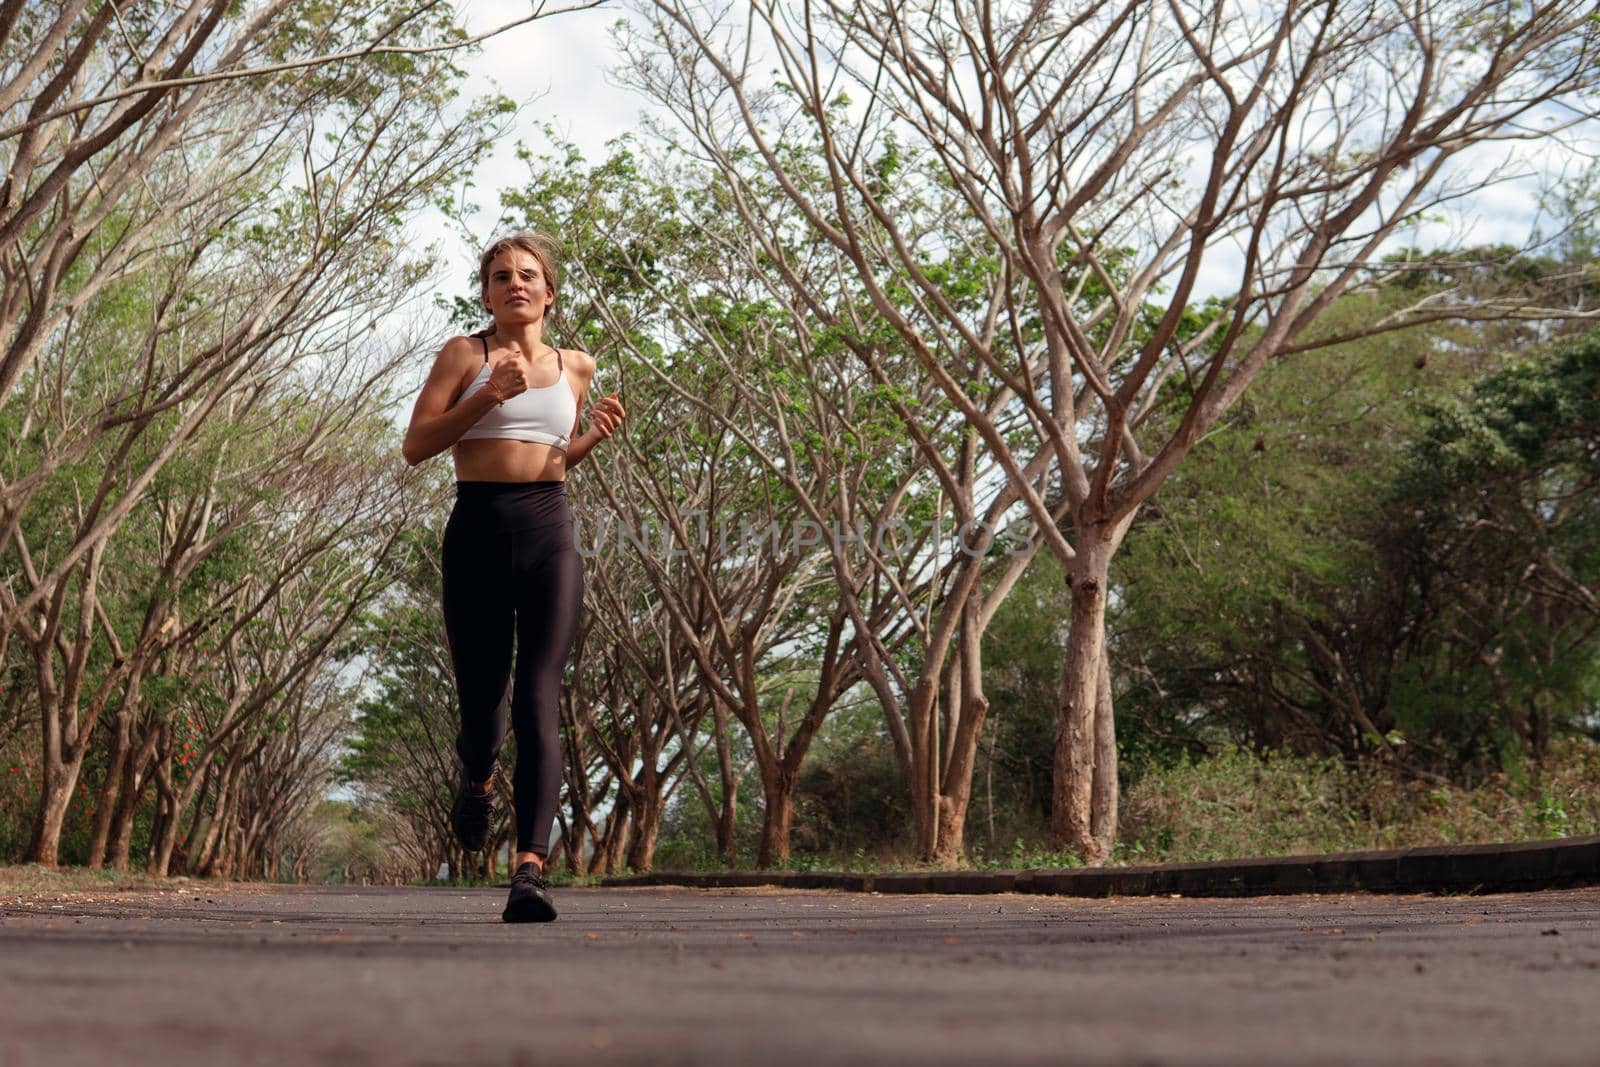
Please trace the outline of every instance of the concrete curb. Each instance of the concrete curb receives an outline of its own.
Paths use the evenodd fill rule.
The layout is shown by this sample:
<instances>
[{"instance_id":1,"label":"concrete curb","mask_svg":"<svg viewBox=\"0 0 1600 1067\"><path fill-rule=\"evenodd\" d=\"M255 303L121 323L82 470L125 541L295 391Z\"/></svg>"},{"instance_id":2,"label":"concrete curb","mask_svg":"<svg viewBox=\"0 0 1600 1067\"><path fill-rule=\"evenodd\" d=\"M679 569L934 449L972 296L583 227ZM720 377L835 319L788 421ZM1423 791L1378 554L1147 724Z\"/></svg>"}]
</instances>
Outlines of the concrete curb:
<instances>
[{"instance_id":1,"label":"concrete curb","mask_svg":"<svg viewBox=\"0 0 1600 1067\"><path fill-rule=\"evenodd\" d=\"M1197 896L1237 896L1358 891L1421 893L1526 891L1600 883L1600 835L1540 841L1249 859L1155 866L1005 871L941 871L884 873L745 871L710 873L656 873L602 879L602 886L672 886L715 888L771 886L792 889L834 889L854 892L979 894L1028 893L1093 897L1170 895Z\"/></svg>"}]
</instances>

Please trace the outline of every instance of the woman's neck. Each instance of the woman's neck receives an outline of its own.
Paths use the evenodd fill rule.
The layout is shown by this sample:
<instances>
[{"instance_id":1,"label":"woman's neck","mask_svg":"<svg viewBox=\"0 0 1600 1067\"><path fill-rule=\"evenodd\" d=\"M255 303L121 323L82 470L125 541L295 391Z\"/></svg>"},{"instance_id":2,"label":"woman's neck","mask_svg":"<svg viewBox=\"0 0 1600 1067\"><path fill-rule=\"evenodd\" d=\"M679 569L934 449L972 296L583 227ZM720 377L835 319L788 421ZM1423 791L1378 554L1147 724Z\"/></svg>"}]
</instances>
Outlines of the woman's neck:
<instances>
[{"instance_id":1,"label":"woman's neck","mask_svg":"<svg viewBox=\"0 0 1600 1067\"><path fill-rule=\"evenodd\" d=\"M532 360L537 360L543 352L543 324L540 320L526 323L496 323L494 329L495 339L502 344L518 346L526 357Z\"/></svg>"}]
</instances>

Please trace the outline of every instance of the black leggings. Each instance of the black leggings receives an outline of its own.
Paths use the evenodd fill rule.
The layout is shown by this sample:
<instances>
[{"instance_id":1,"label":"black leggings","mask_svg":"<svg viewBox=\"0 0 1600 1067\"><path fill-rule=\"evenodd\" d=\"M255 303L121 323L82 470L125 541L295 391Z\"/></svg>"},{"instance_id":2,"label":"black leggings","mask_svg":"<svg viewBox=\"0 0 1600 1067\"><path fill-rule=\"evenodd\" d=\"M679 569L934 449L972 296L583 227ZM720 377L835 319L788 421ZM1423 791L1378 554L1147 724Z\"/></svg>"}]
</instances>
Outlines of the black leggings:
<instances>
[{"instance_id":1,"label":"black leggings","mask_svg":"<svg viewBox=\"0 0 1600 1067\"><path fill-rule=\"evenodd\" d=\"M513 783L517 828L517 850L547 855L561 782L558 700L563 671L577 631L584 583L563 481L521 483L458 482L456 502L446 527L442 547L443 605L447 636L455 669L461 726L455 747L474 783L489 780L506 735L508 706L518 748ZM512 678L514 636L516 648L514 682Z\"/></svg>"}]
</instances>

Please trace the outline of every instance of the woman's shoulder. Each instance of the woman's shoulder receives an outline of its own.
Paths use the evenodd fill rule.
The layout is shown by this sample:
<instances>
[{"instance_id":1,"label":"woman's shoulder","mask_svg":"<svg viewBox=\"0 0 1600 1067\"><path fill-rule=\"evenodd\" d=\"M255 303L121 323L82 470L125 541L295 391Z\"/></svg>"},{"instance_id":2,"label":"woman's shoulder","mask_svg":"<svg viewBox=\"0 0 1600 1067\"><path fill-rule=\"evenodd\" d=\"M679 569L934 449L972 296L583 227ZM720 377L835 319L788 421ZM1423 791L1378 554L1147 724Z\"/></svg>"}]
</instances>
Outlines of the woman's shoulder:
<instances>
[{"instance_id":1,"label":"woman's shoulder","mask_svg":"<svg viewBox=\"0 0 1600 1067\"><path fill-rule=\"evenodd\" d=\"M448 383L454 396L469 385L472 377L480 372L485 363L481 345L475 336L454 336L444 342L434 359L428 381L438 383L441 387Z\"/></svg>"},{"instance_id":2,"label":"woman's shoulder","mask_svg":"<svg viewBox=\"0 0 1600 1067\"><path fill-rule=\"evenodd\" d=\"M435 366L464 369L470 366L475 368L485 362L485 351L480 337L476 335L457 335L445 341L439 350L435 359Z\"/></svg>"},{"instance_id":3,"label":"woman's shoulder","mask_svg":"<svg viewBox=\"0 0 1600 1067\"><path fill-rule=\"evenodd\" d=\"M588 353L582 350L564 348L559 350L563 359L571 364L576 372L586 379L592 378L597 365L595 359Z\"/></svg>"},{"instance_id":4,"label":"woman's shoulder","mask_svg":"<svg viewBox=\"0 0 1600 1067\"><path fill-rule=\"evenodd\" d=\"M475 334L454 336L445 341L439 352L440 358L459 358L465 355L470 355L481 361L485 352L482 336Z\"/></svg>"}]
</instances>

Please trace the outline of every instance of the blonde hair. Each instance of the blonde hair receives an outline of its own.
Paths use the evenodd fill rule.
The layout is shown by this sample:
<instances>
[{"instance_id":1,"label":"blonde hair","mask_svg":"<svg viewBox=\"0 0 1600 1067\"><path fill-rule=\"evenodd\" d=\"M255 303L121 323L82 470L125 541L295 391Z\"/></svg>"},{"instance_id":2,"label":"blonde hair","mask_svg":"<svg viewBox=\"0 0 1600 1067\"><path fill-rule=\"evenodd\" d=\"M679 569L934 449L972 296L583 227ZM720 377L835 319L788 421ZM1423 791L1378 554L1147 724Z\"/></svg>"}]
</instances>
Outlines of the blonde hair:
<instances>
[{"instance_id":1,"label":"blonde hair","mask_svg":"<svg viewBox=\"0 0 1600 1067\"><path fill-rule=\"evenodd\" d=\"M487 309L487 286L490 267L494 258L506 250L515 249L531 254L541 266L546 286L554 298L559 292L559 269L556 257L556 242L551 238L542 234L518 231L502 236L492 241L482 253L479 267L480 301Z\"/></svg>"}]
</instances>

